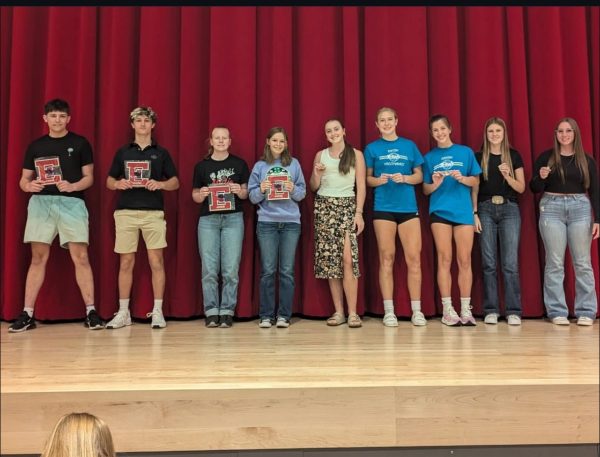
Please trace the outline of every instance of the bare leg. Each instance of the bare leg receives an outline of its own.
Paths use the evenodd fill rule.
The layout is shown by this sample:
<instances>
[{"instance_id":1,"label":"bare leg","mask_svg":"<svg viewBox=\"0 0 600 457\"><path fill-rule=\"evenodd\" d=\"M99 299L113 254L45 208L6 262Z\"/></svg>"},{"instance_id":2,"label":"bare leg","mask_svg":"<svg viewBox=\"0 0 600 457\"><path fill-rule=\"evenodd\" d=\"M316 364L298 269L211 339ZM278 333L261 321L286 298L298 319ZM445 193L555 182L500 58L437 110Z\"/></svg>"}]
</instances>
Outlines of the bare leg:
<instances>
[{"instance_id":1,"label":"bare leg","mask_svg":"<svg viewBox=\"0 0 600 457\"><path fill-rule=\"evenodd\" d=\"M422 245L420 221L417 217L398 225L398 235L403 247L404 255L407 266L407 282L410 298L412 300L420 300L421 296L421 289L422 279L420 258Z\"/></svg>"},{"instance_id":2,"label":"bare leg","mask_svg":"<svg viewBox=\"0 0 600 457\"><path fill-rule=\"evenodd\" d=\"M84 243L69 242L68 246L71 258L75 268L76 280L80 290L85 305L94 305L94 285L93 274L88 255L88 246Z\"/></svg>"},{"instance_id":3,"label":"bare leg","mask_svg":"<svg viewBox=\"0 0 600 457\"><path fill-rule=\"evenodd\" d=\"M383 300L393 300L393 289L394 285L393 272L395 257L396 229L397 225L395 222L384 220L376 220L373 222L377 241L379 256L379 280L380 288Z\"/></svg>"},{"instance_id":4,"label":"bare leg","mask_svg":"<svg viewBox=\"0 0 600 457\"><path fill-rule=\"evenodd\" d=\"M452 280L451 276L452 248L452 235L453 233L452 226L444 223L431 223L431 228L435 243L437 254L437 282L441 297L451 297L451 292Z\"/></svg>"},{"instance_id":5,"label":"bare leg","mask_svg":"<svg viewBox=\"0 0 600 457\"><path fill-rule=\"evenodd\" d=\"M46 267L50 251L50 245L48 244L37 242L31 242L31 261L26 278L24 304L26 308L34 308L37 297L44 280Z\"/></svg>"},{"instance_id":6,"label":"bare leg","mask_svg":"<svg viewBox=\"0 0 600 457\"><path fill-rule=\"evenodd\" d=\"M329 286L333 302L335 308L335 312L340 314L340 315L344 316L343 296L343 292L342 279L334 278L330 278L328 281Z\"/></svg>"},{"instance_id":7,"label":"bare leg","mask_svg":"<svg viewBox=\"0 0 600 457\"><path fill-rule=\"evenodd\" d=\"M357 314L357 300L358 278L354 277L350 241L348 233L346 233L344 242L343 265L344 274L343 281L343 287L345 294L349 314Z\"/></svg>"},{"instance_id":8,"label":"bare leg","mask_svg":"<svg viewBox=\"0 0 600 457\"><path fill-rule=\"evenodd\" d=\"M454 227L454 235L457 255L458 273L458 283L461 297L471 297L472 279L471 256L474 234L474 229L472 225L462 225Z\"/></svg>"},{"instance_id":9,"label":"bare leg","mask_svg":"<svg viewBox=\"0 0 600 457\"><path fill-rule=\"evenodd\" d=\"M154 299L163 299L166 281L166 277L164 267L163 249L148 249L148 258L152 274L152 282L154 297Z\"/></svg>"},{"instance_id":10,"label":"bare leg","mask_svg":"<svg viewBox=\"0 0 600 457\"><path fill-rule=\"evenodd\" d=\"M120 266L118 278L119 298L122 299L129 299L130 297L133 279L133 270L135 262L135 258L136 252L130 253L120 254Z\"/></svg>"}]
</instances>

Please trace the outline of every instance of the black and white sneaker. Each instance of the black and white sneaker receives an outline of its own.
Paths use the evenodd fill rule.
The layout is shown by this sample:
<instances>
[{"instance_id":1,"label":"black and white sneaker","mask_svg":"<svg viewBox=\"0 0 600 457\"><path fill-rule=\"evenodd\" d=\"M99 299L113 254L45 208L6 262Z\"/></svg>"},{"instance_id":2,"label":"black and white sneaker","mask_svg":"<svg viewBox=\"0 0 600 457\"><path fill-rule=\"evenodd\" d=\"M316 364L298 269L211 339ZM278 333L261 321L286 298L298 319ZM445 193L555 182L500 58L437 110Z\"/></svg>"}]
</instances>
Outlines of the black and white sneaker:
<instances>
[{"instance_id":1,"label":"black and white sneaker","mask_svg":"<svg viewBox=\"0 0 600 457\"><path fill-rule=\"evenodd\" d=\"M86 326L91 330L103 329L105 326L104 322L102 320L95 310L91 310L87 315L86 319L85 320L85 326Z\"/></svg>"},{"instance_id":2,"label":"black and white sneaker","mask_svg":"<svg viewBox=\"0 0 600 457\"><path fill-rule=\"evenodd\" d=\"M288 328L290 325L290 320L283 317L278 317L276 323L276 327L279 328Z\"/></svg>"},{"instance_id":3,"label":"black and white sneaker","mask_svg":"<svg viewBox=\"0 0 600 457\"><path fill-rule=\"evenodd\" d=\"M16 333L17 332L22 332L27 330L36 328L36 324L34 319L24 310L13 323L9 327L8 331Z\"/></svg>"},{"instance_id":4,"label":"black and white sneaker","mask_svg":"<svg viewBox=\"0 0 600 457\"><path fill-rule=\"evenodd\" d=\"M219 320L221 329L222 328L228 328L232 327L233 323L233 316L229 315L221 315Z\"/></svg>"},{"instance_id":5,"label":"black and white sneaker","mask_svg":"<svg viewBox=\"0 0 600 457\"><path fill-rule=\"evenodd\" d=\"M217 315L210 315L212 316L207 316L205 319L205 326L209 328L214 328L219 327L219 316Z\"/></svg>"}]
</instances>

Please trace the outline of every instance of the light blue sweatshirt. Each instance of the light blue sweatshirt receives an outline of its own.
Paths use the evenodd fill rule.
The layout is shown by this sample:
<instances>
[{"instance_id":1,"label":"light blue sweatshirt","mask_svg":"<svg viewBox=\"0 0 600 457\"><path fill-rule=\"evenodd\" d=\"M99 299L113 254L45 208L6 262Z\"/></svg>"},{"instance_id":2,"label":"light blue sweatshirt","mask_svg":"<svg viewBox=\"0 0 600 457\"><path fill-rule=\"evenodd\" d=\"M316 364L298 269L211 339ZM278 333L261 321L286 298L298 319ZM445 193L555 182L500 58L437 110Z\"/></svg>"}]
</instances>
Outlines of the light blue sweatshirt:
<instances>
[{"instance_id":1,"label":"light blue sweatshirt","mask_svg":"<svg viewBox=\"0 0 600 457\"><path fill-rule=\"evenodd\" d=\"M302 200L306 194L306 186L304 177L299 163L297 159L293 158L289 166L282 167L280 159L276 159L273 163L269 164L262 160L257 162L253 168L248 182L249 198L252 203L258 205L257 213L259 222L273 222L296 223L300 224L300 212L298 202ZM290 194L290 199L282 200L267 200L265 194L260 191L260 184L266 177L269 171L274 168L280 168L286 171L295 186Z\"/></svg>"}]
</instances>

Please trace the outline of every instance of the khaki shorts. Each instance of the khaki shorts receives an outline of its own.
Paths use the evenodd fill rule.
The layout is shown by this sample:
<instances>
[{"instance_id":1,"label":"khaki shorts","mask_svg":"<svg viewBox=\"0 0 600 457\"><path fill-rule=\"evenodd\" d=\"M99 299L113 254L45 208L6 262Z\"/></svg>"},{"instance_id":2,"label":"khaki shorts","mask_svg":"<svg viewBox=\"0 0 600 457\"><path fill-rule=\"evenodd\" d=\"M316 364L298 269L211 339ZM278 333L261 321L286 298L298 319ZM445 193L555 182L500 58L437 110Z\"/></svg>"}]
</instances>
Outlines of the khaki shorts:
<instances>
[{"instance_id":1,"label":"khaki shorts","mask_svg":"<svg viewBox=\"0 0 600 457\"><path fill-rule=\"evenodd\" d=\"M164 211L150 210L137 210L123 209L114 211L115 227L115 252L121 254L137 252L139 237L139 231L141 230L147 249L161 249L167 247L166 236L166 221L164 217Z\"/></svg>"},{"instance_id":2,"label":"khaki shorts","mask_svg":"<svg viewBox=\"0 0 600 457\"><path fill-rule=\"evenodd\" d=\"M68 243L72 242L89 244L88 212L83 200L79 198L56 195L31 195L28 205L28 213L24 236L24 243L37 242L51 244L58 233L61 247L68 248Z\"/></svg>"}]
</instances>

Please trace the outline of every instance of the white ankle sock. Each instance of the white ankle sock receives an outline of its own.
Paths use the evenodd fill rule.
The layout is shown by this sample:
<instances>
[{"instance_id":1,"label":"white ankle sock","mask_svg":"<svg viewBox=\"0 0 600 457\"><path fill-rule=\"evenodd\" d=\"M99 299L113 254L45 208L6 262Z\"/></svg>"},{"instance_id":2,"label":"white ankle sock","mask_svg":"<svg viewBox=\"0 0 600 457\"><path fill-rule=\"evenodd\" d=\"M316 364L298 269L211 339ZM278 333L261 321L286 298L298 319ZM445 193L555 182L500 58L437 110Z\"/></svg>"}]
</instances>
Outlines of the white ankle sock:
<instances>
[{"instance_id":1,"label":"white ankle sock","mask_svg":"<svg viewBox=\"0 0 600 457\"><path fill-rule=\"evenodd\" d=\"M162 313L162 309L163 299L155 299L154 302L154 306L153 311L156 310L161 311Z\"/></svg>"},{"instance_id":2,"label":"white ankle sock","mask_svg":"<svg viewBox=\"0 0 600 457\"><path fill-rule=\"evenodd\" d=\"M441 301L443 306L444 311L448 309L453 307L452 305L452 301L451 297L441 297Z\"/></svg>"},{"instance_id":3,"label":"white ankle sock","mask_svg":"<svg viewBox=\"0 0 600 457\"><path fill-rule=\"evenodd\" d=\"M471 297L462 297L460 298L461 304L461 310L465 309L467 310L471 309L470 308Z\"/></svg>"},{"instance_id":4,"label":"white ankle sock","mask_svg":"<svg viewBox=\"0 0 600 457\"><path fill-rule=\"evenodd\" d=\"M386 314L390 314L388 313L394 314L394 305L393 300L383 300L384 312Z\"/></svg>"},{"instance_id":5,"label":"white ankle sock","mask_svg":"<svg viewBox=\"0 0 600 457\"><path fill-rule=\"evenodd\" d=\"M90 313L91 311L95 311L95 307L92 303L92 305L86 305L86 315Z\"/></svg>"},{"instance_id":6,"label":"white ankle sock","mask_svg":"<svg viewBox=\"0 0 600 457\"><path fill-rule=\"evenodd\" d=\"M25 307L24 310L29 316L29 317L33 317L34 308L33 310L33 308Z\"/></svg>"},{"instance_id":7,"label":"white ankle sock","mask_svg":"<svg viewBox=\"0 0 600 457\"><path fill-rule=\"evenodd\" d=\"M128 298L126 299L119 299L119 312L124 311L128 311L130 299Z\"/></svg>"},{"instance_id":8,"label":"white ankle sock","mask_svg":"<svg viewBox=\"0 0 600 457\"><path fill-rule=\"evenodd\" d=\"M411 309L413 313L416 311L421 311L421 300L411 300Z\"/></svg>"}]
</instances>

